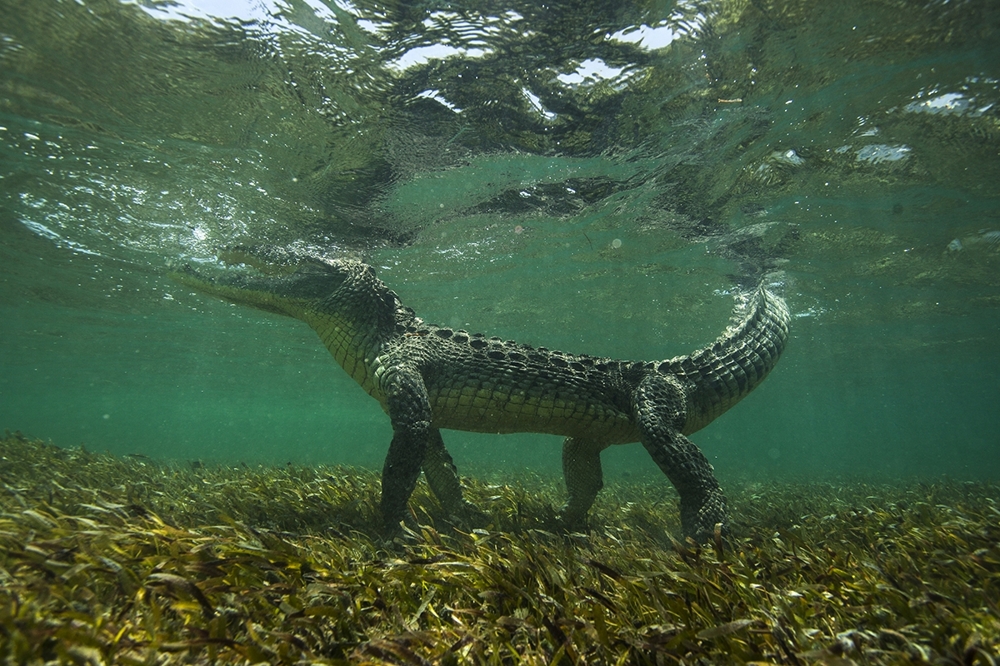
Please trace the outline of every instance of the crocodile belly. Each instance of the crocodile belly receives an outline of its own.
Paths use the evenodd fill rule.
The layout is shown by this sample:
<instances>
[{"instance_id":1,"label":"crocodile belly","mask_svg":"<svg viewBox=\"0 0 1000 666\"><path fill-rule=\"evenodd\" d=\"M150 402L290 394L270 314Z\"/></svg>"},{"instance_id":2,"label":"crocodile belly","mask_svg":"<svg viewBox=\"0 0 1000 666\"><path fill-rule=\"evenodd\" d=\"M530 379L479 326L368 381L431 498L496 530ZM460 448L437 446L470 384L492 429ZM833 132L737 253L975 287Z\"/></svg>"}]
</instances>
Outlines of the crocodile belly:
<instances>
[{"instance_id":1,"label":"crocodile belly","mask_svg":"<svg viewBox=\"0 0 1000 666\"><path fill-rule=\"evenodd\" d=\"M555 392L548 394L522 387L497 385L484 382L460 386L430 387L429 394L435 427L475 432L496 433L532 432L601 440L613 444L639 440L631 416L595 397L577 395L567 392Z\"/></svg>"}]
</instances>

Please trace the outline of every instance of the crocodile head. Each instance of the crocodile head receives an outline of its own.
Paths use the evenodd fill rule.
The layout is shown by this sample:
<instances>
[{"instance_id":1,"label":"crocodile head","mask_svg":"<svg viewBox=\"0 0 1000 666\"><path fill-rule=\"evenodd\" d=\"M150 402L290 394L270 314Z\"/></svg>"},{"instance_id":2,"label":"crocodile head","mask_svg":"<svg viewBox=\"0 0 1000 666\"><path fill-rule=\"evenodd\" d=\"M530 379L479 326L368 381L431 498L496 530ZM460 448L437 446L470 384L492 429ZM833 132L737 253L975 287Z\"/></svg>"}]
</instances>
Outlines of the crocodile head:
<instances>
[{"instance_id":1,"label":"crocodile head","mask_svg":"<svg viewBox=\"0 0 1000 666\"><path fill-rule=\"evenodd\" d=\"M317 317L328 318L365 319L391 317L399 299L377 278L371 266L351 259L324 259L291 253L281 250L237 247L220 252L219 259L230 265L242 265L254 270L209 276L187 266L171 275L176 281L202 292L231 302L297 318L312 324Z\"/></svg>"}]
</instances>

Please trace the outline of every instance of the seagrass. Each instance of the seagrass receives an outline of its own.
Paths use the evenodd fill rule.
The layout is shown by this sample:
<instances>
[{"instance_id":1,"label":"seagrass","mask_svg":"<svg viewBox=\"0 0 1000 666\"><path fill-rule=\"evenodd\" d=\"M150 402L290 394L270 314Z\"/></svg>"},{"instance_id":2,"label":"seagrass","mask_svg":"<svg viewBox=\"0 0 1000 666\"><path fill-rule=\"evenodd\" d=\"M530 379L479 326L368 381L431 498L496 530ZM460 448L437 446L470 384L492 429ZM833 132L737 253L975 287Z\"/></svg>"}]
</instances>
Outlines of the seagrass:
<instances>
[{"instance_id":1,"label":"seagrass","mask_svg":"<svg viewBox=\"0 0 1000 666\"><path fill-rule=\"evenodd\" d=\"M346 664L649 664L672 663L890 664L901 663L994 664L1000 644L1000 486L986 482L730 482L736 507L731 539L704 547L671 539L680 517L663 505L671 486L660 477L612 483L595 504L591 530L558 531L552 504L563 491L557 480L529 475L499 483L472 477L466 491L488 514L487 527L467 532L453 527L425 485L419 485L410 506L415 528L388 542L371 526L378 502L378 473L337 466L228 466L122 457L57 447L16 433L0 440L0 661L16 664Z\"/></svg>"}]
</instances>

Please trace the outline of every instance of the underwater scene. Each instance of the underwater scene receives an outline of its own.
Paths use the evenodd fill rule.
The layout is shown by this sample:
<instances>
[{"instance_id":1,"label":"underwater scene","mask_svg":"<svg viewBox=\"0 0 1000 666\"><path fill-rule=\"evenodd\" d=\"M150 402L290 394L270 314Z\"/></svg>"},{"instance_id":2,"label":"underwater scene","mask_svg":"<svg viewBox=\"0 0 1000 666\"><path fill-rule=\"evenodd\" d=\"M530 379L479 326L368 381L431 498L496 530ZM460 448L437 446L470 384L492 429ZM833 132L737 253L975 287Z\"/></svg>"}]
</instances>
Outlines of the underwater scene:
<instances>
[{"instance_id":1,"label":"underwater scene","mask_svg":"<svg viewBox=\"0 0 1000 666\"><path fill-rule=\"evenodd\" d=\"M6 664L902 664L997 665L1000 661L1000 7L994 0L437 1L327 0L0 0L0 660Z\"/></svg>"}]
</instances>

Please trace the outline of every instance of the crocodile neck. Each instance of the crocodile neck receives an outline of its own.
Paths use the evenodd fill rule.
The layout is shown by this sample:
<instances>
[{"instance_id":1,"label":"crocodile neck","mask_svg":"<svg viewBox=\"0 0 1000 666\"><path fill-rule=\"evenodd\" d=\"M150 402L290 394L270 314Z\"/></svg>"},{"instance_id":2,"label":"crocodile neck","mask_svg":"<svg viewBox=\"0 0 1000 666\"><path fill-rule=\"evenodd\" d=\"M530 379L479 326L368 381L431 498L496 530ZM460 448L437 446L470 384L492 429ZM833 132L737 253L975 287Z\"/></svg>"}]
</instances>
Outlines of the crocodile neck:
<instances>
[{"instance_id":1,"label":"crocodile neck","mask_svg":"<svg viewBox=\"0 0 1000 666\"><path fill-rule=\"evenodd\" d=\"M412 311L401 304L396 294L375 277L374 271L367 265L357 264L338 289L319 302L316 306L296 315L310 325L338 363L367 392L381 402L383 398L374 377L374 362L390 341L401 334L415 317Z\"/></svg>"}]
</instances>

